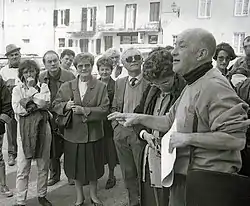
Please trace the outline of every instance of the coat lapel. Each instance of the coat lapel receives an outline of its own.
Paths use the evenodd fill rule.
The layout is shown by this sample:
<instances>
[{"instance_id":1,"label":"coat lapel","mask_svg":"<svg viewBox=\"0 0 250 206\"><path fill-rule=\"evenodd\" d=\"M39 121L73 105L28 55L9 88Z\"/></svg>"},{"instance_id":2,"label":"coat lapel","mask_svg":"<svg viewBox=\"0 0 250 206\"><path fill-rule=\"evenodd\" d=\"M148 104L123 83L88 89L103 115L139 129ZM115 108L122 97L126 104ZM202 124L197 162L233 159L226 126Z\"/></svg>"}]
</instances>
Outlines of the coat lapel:
<instances>
[{"instance_id":1,"label":"coat lapel","mask_svg":"<svg viewBox=\"0 0 250 206\"><path fill-rule=\"evenodd\" d=\"M78 78L72 81L72 90L74 98L74 102L77 104L81 105L81 99L79 90L78 86L79 78Z\"/></svg>"},{"instance_id":2,"label":"coat lapel","mask_svg":"<svg viewBox=\"0 0 250 206\"><path fill-rule=\"evenodd\" d=\"M120 89L119 94L122 94L120 96L120 100L118 100L122 103L121 104L123 110L124 100L125 91L127 80L128 82L128 77L127 77L122 80L124 81L121 81Z\"/></svg>"},{"instance_id":3,"label":"coat lapel","mask_svg":"<svg viewBox=\"0 0 250 206\"><path fill-rule=\"evenodd\" d=\"M82 106L87 106L90 100L92 100L96 94L97 93L93 92L94 87L96 86L97 80L98 79L93 78L88 82L87 87L87 89L82 101Z\"/></svg>"},{"instance_id":4,"label":"coat lapel","mask_svg":"<svg viewBox=\"0 0 250 206\"><path fill-rule=\"evenodd\" d=\"M146 110L147 112L149 105L150 107L150 103L153 99L156 94L157 96L157 94L159 90L157 87L153 86L152 86L150 90L149 91L149 92L145 101L144 113L146 113Z\"/></svg>"}]
</instances>

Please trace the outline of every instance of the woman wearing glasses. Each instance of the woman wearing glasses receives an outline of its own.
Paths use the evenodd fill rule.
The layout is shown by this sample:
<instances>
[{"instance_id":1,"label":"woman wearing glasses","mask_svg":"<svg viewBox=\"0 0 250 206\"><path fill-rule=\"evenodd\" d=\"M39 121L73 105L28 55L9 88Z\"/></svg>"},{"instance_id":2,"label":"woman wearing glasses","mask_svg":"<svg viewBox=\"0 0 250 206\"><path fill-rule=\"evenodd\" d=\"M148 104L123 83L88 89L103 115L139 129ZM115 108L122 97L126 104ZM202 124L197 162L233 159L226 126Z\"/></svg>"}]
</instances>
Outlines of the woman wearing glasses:
<instances>
[{"instance_id":1,"label":"woman wearing glasses","mask_svg":"<svg viewBox=\"0 0 250 206\"><path fill-rule=\"evenodd\" d=\"M227 43L224 43L224 42L218 45L217 45L215 54L213 58L216 62L216 66L221 72L224 76L227 76L228 72L228 68L227 68L230 62L231 61L235 59L237 57L235 53L233 48Z\"/></svg>"},{"instance_id":2,"label":"woman wearing glasses","mask_svg":"<svg viewBox=\"0 0 250 206\"><path fill-rule=\"evenodd\" d=\"M76 196L77 196L75 205L79 206L83 206L85 200L82 186L90 184L90 197L93 204L97 206L103 205L99 198L97 196L97 180L104 175L104 164L103 143L102 139L104 136L102 120L106 119L109 108L109 100L106 85L100 81L94 78L91 74L94 63L94 55L87 53L81 53L76 56L73 63L76 68L78 75L76 79L63 84L59 90L56 98L53 103L55 112L59 115L63 115L71 111L72 115L68 122L64 131L64 137L65 141L64 150L64 169L68 179L75 179Z\"/></svg>"},{"instance_id":3,"label":"woman wearing glasses","mask_svg":"<svg viewBox=\"0 0 250 206\"><path fill-rule=\"evenodd\" d=\"M147 90L144 93L139 105L135 110L136 113L141 113L153 115L157 115L157 116L166 114L177 99L185 85L184 80L178 75L174 73L172 69L173 65L173 58L166 48L158 48L150 53L149 56L145 61L143 67L143 78L150 82L152 86L148 86ZM141 186L141 206L168 206L169 190L168 188L163 188L161 184L161 148L161 138L164 134L160 132L148 129L138 124L134 129L141 139L145 140L147 143L143 151L141 159L142 164L140 166L142 175L140 180Z\"/></svg>"}]
</instances>

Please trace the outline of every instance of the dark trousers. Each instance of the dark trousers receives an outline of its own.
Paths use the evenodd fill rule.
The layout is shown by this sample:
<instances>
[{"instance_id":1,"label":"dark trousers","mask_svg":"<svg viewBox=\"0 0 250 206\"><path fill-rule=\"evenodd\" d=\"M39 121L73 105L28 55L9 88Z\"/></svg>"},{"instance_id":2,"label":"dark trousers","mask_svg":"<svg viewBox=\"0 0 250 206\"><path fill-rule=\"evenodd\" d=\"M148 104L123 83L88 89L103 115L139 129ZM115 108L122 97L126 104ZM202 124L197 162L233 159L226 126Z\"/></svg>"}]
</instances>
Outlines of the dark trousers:
<instances>
[{"instance_id":1,"label":"dark trousers","mask_svg":"<svg viewBox=\"0 0 250 206\"><path fill-rule=\"evenodd\" d=\"M145 182L141 182L141 206L168 206L169 200L169 188L156 188L151 186L150 178L149 167L148 162L145 167Z\"/></svg>"},{"instance_id":2,"label":"dark trousers","mask_svg":"<svg viewBox=\"0 0 250 206\"><path fill-rule=\"evenodd\" d=\"M10 121L11 122L7 124L7 132L8 148L8 153L9 155L13 155L15 158L17 155L17 122L14 118Z\"/></svg>"},{"instance_id":3,"label":"dark trousers","mask_svg":"<svg viewBox=\"0 0 250 206\"><path fill-rule=\"evenodd\" d=\"M145 143L141 141L133 131L128 132L130 131L124 132L123 130L123 132L115 134L114 140L121 169L123 178L128 192L129 204L131 206L135 206L139 205L140 201L139 192L139 179L138 175L140 170L139 167L139 161L141 161L141 153L145 145Z\"/></svg>"},{"instance_id":4,"label":"dark trousers","mask_svg":"<svg viewBox=\"0 0 250 206\"><path fill-rule=\"evenodd\" d=\"M186 188L186 176L179 174L175 174L174 179L173 185L171 186L170 191L169 202L169 206L186 206L185 198Z\"/></svg>"},{"instance_id":5,"label":"dark trousers","mask_svg":"<svg viewBox=\"0 0 250 206\"><path fill-rule=\"evenodd\" d=\"M49 170L50 168L50 179L60 180L61 172L61 168L60 159L63 153L64 147L64 140L60 134L53 132L52 137L51 156Z\"/></svg>"},{"instance_id":6,"label":"dark trousers","mask_svg":"<svg viewBox=\"0 0 250 206\"><path fill-rule=\"evenodd\" d=\"M244 176L240 176L233 174L224 173L198 170L194 170L188 173L186 184L186 196L187 206L250 206L250 178Z\"/></svg>"}]
</instances>

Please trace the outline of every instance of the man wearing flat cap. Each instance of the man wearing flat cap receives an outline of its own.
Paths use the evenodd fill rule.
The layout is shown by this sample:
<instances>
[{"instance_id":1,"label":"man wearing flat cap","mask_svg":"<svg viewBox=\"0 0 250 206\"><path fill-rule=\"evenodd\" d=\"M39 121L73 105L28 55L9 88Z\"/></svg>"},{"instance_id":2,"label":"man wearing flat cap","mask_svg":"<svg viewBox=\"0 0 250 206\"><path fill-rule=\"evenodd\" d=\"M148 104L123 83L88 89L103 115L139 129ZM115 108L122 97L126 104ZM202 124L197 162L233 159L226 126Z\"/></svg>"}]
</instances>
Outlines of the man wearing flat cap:
<instances>
[{"instance_id":1,"label":"man wearing flat cap","mask_svg":"<svg viewBox=\"0 0 250 206\"><path fill-rule=\"evenodd\" d=\"M21 58L20 48L13 44L10 44L6 46L6 53L5 55L8 59L8 64L0 70L0 75L4 81L5 81L7 86L11 93L12 93L12 89L20 82L21 82L19 78L18 77L18 68ZM8 149L8 162L9 166L11 166L15 165L15 159L17 155L17 123L13 116L11 121L7 124L7 129Z\"/></svg>"}]
</instances>

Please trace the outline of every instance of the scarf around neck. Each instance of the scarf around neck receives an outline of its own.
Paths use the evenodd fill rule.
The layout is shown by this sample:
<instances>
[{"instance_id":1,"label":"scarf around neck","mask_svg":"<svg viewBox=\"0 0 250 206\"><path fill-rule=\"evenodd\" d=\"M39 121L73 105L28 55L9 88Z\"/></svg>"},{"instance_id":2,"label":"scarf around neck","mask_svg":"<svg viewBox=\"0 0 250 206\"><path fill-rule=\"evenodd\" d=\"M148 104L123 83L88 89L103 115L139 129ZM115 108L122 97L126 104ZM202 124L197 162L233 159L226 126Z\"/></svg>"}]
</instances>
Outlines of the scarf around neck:
<instances>
[{"instance_id":1,"label":"scarf around neck","mask_svg":"<svg viewBox=\"0 0 250 206\"><path fill-rule=\"evenodd\" d=\"M188 85L190 85L195 82L195 81L199 79L206 74L209 70L213 68L212 62L207 62L193 70L184 75L183 76L183 77L186 81Z\"/></svg>"}]
</instances>

